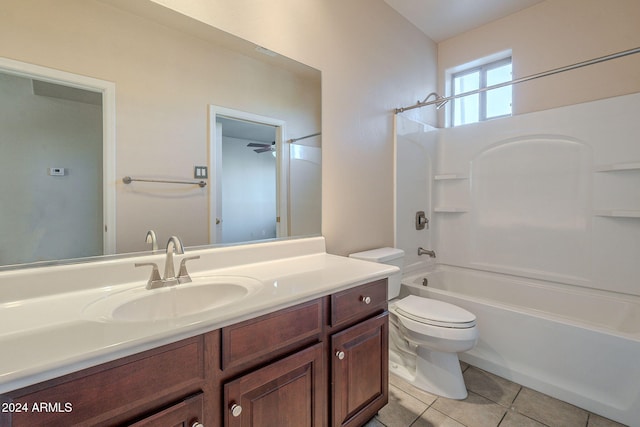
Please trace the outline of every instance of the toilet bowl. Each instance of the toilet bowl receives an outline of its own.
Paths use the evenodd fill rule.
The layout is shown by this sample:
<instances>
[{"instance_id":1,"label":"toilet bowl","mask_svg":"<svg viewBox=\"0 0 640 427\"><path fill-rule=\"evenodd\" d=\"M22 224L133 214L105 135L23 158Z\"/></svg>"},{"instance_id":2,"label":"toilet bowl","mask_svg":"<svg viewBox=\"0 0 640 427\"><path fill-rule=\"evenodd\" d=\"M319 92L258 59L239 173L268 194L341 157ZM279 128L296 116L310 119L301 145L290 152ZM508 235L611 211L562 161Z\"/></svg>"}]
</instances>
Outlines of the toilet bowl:
<instances>
[{"instance_id":1,"label":"toilet bowl","mask_svg":"<svg viewBox=\"0 0 640 427\"><path fill-rule=\"evenodd\" d=\"M478 333L474 315L460 307L441 301L411 295L391 303L389 310L391 317L391 334L397 333L402 339L406 340L409 348L415 348L415 362L408 368L395 370L398 375L419 388L437 395L453 399L463 399L468 397L457 353L470 350L477 343ZM396 340L390 348L393 351L402 348L403 342Z\"/></svg>"},{"instance_id":2,"label":"toilet bowl","mask_svg":"<svg viewBox=\"0 0 640 427\"><path fill-rule=\"evenodd\" d=\"M453 399L466 399L467 393L457 353L467 351L474 347L478 338L478 332L475 315L459 307L442 301L411 295L397 300L401 285L401 272L389 278L389 287L388 296L390 300L389 308L390 316L389 349L390 371L422 390L441 396ZM404 254L403 250L392 248L382 248L351 254L352 258L395 265L401 268Z\"/></svg>"}]
</instances>

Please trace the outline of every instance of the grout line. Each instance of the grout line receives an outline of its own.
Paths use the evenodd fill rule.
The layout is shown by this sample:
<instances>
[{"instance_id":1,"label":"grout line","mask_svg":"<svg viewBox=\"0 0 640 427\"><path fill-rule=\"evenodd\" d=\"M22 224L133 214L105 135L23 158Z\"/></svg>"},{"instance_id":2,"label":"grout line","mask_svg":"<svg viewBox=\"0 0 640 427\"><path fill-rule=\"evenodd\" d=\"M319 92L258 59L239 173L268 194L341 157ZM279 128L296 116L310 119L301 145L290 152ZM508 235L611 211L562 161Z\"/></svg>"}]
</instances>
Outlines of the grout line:
<instances>
[{"instance_id":1,"label":"grout line","mask_svg":"<svg viewBox=\"0 0 640 427\"><path fill-rule=\"evenodd\" d=\"M497 427L501 426L500 425L504 420L509 411L509 409L507 409L500 420L497 425Z\"/></svg>"},{"instance_id":2,"label":"grout line","mask_svg":"<svg viewBox=\"0 0 640 427\"><path fill-rule=\"evenodd\" d=\"M509 405L509 409L512 409L515 402L519 395L522 391L524 387L521 384L520 387L518 391Z\"/></svg>"},{"instance_id":3,"label":"grout line","mask_svg":"<svg viewBox=\"0 0 640 427\"><path fill-rule=\"evenodd\" d=\"M410 423L408 427L410 427L414 425L425 413L430 407L430 404L424 411L419 414L417 418Z\"/></svg>"}]
</instances>

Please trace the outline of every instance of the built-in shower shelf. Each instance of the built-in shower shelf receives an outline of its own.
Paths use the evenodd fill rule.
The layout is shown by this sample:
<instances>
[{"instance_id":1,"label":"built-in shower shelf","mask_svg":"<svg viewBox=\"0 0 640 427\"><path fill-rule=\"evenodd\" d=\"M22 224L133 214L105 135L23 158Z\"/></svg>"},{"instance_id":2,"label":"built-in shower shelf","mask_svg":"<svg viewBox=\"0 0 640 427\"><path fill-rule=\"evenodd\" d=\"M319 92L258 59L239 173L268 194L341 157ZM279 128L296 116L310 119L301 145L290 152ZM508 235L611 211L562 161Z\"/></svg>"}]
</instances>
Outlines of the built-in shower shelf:
<instances>
[{"instance_id":1,"label":"built-in shower shelf","mask_svg":"<svg viewBox=\"0 0 640 427\"><path fill-rule=\"evenodd\" d=\"M451 173L445 173L443 174L438 174L434 176L434 180L438 181L441 180L455 180L468 179L468 176L463 174Z\"/></svg>"},{"instance_id":2,"label":"built-in shower shelf","mask_svg":"<svg viewBox=\"0 0 640 427\"><path fill-rule=\"evenodd\" d=\"M640 161L636 162L625 162L602 165L595 166L595 172L612 172L617 171L636 170L640 170Z\"/></svg>"},{"instance_id":3,"label":"built-in shower shelf","mask_svg":"<svg viewBox=\"0 0 640 427\"><path fill-rule=\"evenodd\" d=\"M640 210L597 210L593 213L597 216L605 217L626 218L640 218Z\"/></svg>"},{"instance_id":4,"label":"built-in shower shelf","mask_svg":"<svg viewBox=\"0 0 640 427\"><path fill-rule=\"evenodd\" d=\"M433 211L435 213L463 213L468 212L468 209L459 207L435 207Z\"/></svg>"}]
</instances>

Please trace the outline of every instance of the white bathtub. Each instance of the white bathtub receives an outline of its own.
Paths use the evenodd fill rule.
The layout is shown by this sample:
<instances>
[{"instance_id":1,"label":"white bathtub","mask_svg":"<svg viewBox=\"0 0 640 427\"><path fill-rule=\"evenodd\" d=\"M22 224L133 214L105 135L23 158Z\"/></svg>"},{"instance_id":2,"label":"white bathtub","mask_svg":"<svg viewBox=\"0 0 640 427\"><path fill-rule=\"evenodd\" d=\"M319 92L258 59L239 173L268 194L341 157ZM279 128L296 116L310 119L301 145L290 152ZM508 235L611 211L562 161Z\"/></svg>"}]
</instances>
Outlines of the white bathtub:
<instances>
[{"instance_id":1,"label":"white bathtub","mask_svg":"<svg viewBox=\"0 0 640 427\"><path fill-rule=\"evenodd\" d=\"M476 314L479 331L479 341L473 350L460 355L460 359L495 374L630 426L640 426L640 298L623 296L554 283L458 267L438 266L434 271L412 272L403 277L402 294L414 294L450 302ZM422 286L425 278L429 281L427 286Z\"/></svg>"}]
</instances>

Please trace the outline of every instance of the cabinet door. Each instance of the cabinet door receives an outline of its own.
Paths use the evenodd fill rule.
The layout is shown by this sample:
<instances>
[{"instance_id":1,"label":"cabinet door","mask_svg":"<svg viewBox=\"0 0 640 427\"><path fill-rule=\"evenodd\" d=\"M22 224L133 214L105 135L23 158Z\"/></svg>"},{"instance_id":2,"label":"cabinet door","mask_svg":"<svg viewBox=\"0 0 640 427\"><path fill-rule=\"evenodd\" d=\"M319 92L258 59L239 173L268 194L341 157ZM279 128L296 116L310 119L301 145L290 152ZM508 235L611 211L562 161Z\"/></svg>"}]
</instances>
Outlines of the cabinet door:
<instances>
[{"instance_id":1,"label":"cabinet door","mask_svg":"<svg viewBox=\"0 0 640 427\"><path fill-rule=\"evenodd\" d=\"M333 335L331 339L332 347L331 361L332 371L332 423L333 427L344 426L361 426L388 402L388 311L381 315L370 319Z\"/></svg>"},{"instance_id":2,"label":"cabinet door","mask_svg":"<svg viewBox=\"0 0 640 427\"><path fill-rule=\"evenodd\" d=\"M224 385L224 425L228 427L250 426L255 427L321 427L323 424L325 384L322 366L323 347L320 343L273 363Z\"/></svg>"},{"instance_id":3,"label":"cabinet door","mask_svg":"<svg viewBox=\"0 0 640 427\"><path fill-rule=\"evenodd\" d=\"M130 425L130 427L191 427L201 425L203 417L203 395L200 393L168 408L156 414L150 416L140 421Z\"/></svg>"}]
</instances>

